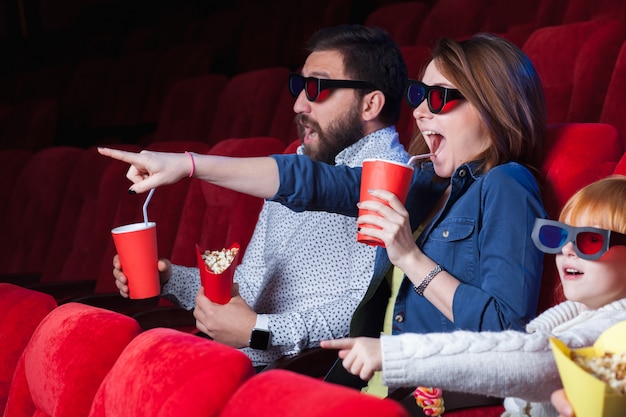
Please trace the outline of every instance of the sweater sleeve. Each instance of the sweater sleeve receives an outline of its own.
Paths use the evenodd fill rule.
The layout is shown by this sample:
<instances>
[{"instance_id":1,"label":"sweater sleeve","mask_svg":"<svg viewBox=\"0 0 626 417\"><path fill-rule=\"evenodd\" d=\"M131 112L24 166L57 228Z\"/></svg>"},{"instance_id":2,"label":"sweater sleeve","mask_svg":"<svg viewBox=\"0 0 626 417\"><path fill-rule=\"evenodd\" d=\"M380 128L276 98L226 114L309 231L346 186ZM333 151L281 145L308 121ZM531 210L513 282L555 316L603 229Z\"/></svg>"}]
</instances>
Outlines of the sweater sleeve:
<instances>
[{"instance_id":1,"label":"sweater sleeve","mask_svg":"<svg viewBox=\"0 0 626 417\"><path fill-rule=\"evenodd\" d=\"M450 333L414 334L381 337L383 357L383 379L388 386L432 386L450 390L500 397L520 397L532 401L547 401L550 393L561 386L560 380L549 344L548 335L544 333L526 334L517 331L487 332L478 333L463 331Z\"/></svg>"},{"instance_id":2,"label":"sweater sleeve","mask_svg":"<svg viewBox=\"0 0 626 417\"><path fill-rule=\"evenodd\" d=\"M383 364L383 377L388 386L435 386L443 389L501 397L515 397L534 402L549 402L551 392L562 386L549 341L550 336L556 337L572 349L593 345L602 332L618 322L626 320L626 299L622 299L596 310L579 311L579 306L571 302L562 303L546 311L529 325L532 334L509 330L500 332L480 332L458 331L450 333L408 334L381 337Z\"/></svg>"}]
</instances>

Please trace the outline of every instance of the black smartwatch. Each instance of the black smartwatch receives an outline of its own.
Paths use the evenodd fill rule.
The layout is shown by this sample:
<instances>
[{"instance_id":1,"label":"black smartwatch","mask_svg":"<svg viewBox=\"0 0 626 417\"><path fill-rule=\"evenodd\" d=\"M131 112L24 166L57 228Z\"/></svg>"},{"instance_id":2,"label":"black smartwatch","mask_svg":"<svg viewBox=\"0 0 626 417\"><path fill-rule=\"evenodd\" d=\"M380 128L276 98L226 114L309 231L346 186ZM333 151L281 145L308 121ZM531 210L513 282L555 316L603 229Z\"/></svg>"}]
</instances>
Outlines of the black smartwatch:
<instances>
[{"instance_id":1,"label":"black smartwatch","mask_svg":"<svg viewBox=\"0 0 626 417\"><path fill-rule=\"evenodd\" d=\"M252 330L249 342L249 347L258 350L267 350L270 344L271 338L271 333L269 330L268 322L270 321L266 315L257 314L257 320L255 326Z\"/></svg>"}]
</instances>

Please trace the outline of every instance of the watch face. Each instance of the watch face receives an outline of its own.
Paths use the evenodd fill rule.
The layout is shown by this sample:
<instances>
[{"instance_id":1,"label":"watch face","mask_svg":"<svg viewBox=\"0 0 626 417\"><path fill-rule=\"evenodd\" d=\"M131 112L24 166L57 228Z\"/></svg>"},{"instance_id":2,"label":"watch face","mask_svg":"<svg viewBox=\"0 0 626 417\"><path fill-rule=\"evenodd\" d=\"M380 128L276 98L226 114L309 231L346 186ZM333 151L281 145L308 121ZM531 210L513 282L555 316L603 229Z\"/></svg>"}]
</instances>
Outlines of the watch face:
<instances>
[{"instance_id":1,"label":"watch face","mask_svg":"<svg viewBox=\"0 0 626 417\"><path fill-rule=\"evenodd\" d=\"M253 329L251 334L250 345L251 348L259 350L265 350L268 348L270 340L270 332L265 330Z\"/></svg>"}]
</instances>

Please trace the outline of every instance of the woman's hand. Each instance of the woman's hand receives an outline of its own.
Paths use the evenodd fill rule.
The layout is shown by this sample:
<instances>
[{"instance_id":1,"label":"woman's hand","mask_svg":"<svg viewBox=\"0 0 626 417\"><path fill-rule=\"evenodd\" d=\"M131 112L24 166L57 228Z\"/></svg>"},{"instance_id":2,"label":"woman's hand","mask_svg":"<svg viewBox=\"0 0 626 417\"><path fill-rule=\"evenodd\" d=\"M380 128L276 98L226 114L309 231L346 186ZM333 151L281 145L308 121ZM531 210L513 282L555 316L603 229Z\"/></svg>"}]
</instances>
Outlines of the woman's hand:
<instances>
[{"instance_id":1,"label":"woman's hand","mask_svg":"<svg viewBox=\"0 0 626 417\"><path fill-rule=\"evenodd\" d=\"M342 364L347 371L359 377L364 380L368 380L372 378L374 372L382 370L382 357L380 340L375 338L358 337L360 338L347 338L321 341L320 347L330 349L339 349L338 355L342 360Z\"/></svg>"},{"instance_id":2,"label":"woman's hand","mask_svg":"<svg viewBox=\"0 0 626 417\"><path fill-rule=\"evenodd\" d=\"M172 184L189 175L193 168L192 165L191 157L185 154L144 151L137 153L105 148L98 148L98 152L103 155L131 164L126 177L134 183L130 190L131 192L142 193L156 187L168 184Z\"/></svg>"},{"instance_id":3,"label":"woman's hand","mask_svg":"<svg viewBox=\"0 0 626 417\"><path fill-rule=\"evenodd\" d=\"M411 254L421 253L419 249L415 243L409 219L409 213L401 202L393 193L383 190L369 190L370 194L375 197L387 202L388 205L375 200L367 200L359 203L357 207L378 213L380 216L369 214L358 217L357 222L360 228L360 233L369 236L381 239L385 244L390 261L396 266L401 267L403 259ZM364 223L380 227L380 230L375 228L368 227L364 227Z\"/></svg>"}]
</instances>

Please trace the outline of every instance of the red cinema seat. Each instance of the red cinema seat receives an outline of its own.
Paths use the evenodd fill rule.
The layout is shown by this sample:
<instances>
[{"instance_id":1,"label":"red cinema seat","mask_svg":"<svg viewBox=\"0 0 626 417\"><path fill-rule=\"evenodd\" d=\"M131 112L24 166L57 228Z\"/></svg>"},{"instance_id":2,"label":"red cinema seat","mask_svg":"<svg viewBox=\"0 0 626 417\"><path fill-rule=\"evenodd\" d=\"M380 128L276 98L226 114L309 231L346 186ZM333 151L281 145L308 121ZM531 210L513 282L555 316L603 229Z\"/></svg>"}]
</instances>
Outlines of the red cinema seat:
<instances>
[{"instance_id":1,"label":"red cinema seat","mask_svg":"<svg viewBox=\"0 0 626 417\"><path fill-rule=\"evenodd\" d=\"M5 412L6 416L23 417L87 416L98 388L127 344L141 332L136 321L129 317L113 312L77 303L69 303L58 307L46 316L34 333L18 363L10 390Z\"/></svg>"},{"instance_id":2,"label":"red cinema seat","mask_svg":"<svg viewBox=\"0 0 626 417\"><path fill-rule=\"evenodd\" d=\"M141 417L150 415L164 417L203 417L218 416L227 402L236 390L255 373L248 357L240 351L207 339L171 329L155 328L146 331L135 338L124 350L98 390L89 417Z\"/></svg>"},{"instance_id":3,"label":"red cinema seat","mask_svg":"<svg viewBox=\"0 0 626 417\"><path fill-rule=\"evenodd\" d=\"M58 305L51 296L40 292L27 289L16 285L5 283L0 283L0 308L2 312L0 316L0 343L2 347L0 355L0 415L3 414L15 369L21 355L36 328L44 317Z\"/></svg>"},{"instance_id":4,"label":"red cinema seat","mask_svg":"<svg viewBox=\"0 0 626 417\"><path fill-rule=\"evenodd\" d=\"M321 381L317 379L283 370L272 370L258 374L246 382L231 398L220 417L241 417L249 415L252 409L256 417L329 417L333 416L354 417L408 417L407 413L402 406L392 400L382 399L356 391L352 389Z\"/></svg>"}]
</instances>

